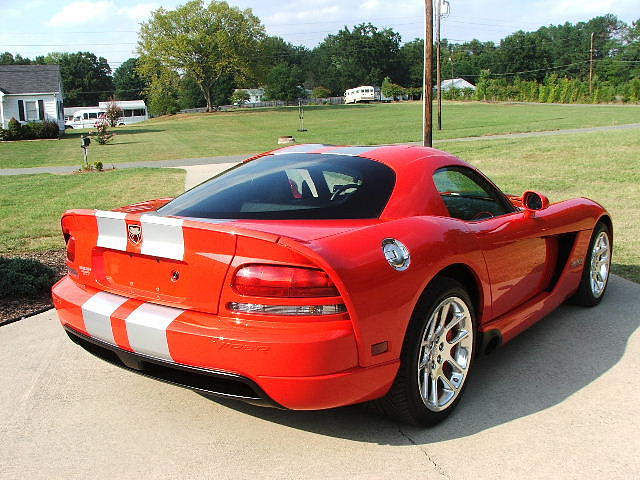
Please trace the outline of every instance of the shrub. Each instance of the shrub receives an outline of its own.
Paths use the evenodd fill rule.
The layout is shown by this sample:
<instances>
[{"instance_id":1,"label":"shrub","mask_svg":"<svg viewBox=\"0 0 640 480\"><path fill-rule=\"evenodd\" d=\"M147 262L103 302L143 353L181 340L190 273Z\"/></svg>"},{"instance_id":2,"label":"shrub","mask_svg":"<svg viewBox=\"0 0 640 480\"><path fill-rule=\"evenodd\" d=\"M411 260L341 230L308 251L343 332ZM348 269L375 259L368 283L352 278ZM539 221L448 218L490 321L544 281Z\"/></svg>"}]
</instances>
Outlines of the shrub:
<instances>
[{"instance_id":1,"label":"shrub","mask_svg":"<svg viewBox=\"0 0 640 480\"><path fill-rule=\"evenodd\" d=\"M31 298L47 293L56 280L56 273L49 267L35 260L16 258L8 258L0 257L0 298L18 298L22 297Z\"/></svg>"},{"instance_id":2,"label":"shrub","mask_svg":"<svg viewBox=\"0 0 640 480\"><path fill-rule=\"evenodd\" d=\"M111 141L113 137L113 133L109 131L109 125L107 121L100 121L96 123L95 128L89 132L89 135L94 136L96 140L99 144L104 145Z\"/></svg>"},{"instance_id":3,"label":"shrub","mask_svg":"<svg viewBox=\"0 0 640 480\"><path fill-rule=\"evenodd\" d=\"M29 122L23 125L14 118L12 118L9 122L7 129L2 129L0 132L0 140L19 140L42 139L57 139L60 133L57 122L48 120L40 122Z\"/></svg>"},{"instance_id":4,"label":"shrub","mask_svg":"<svg viewBox=\"0 0 640 480\"><path fill-rule=\"evenodd\" d=\"M49 120L47 120L40 123L41 127L41 134L38 138L50 139L54 139L60 137L60 130L57 122Z\"/></svg>"},{"instance_id":5,"label":"shrub","mask_svg":"<svg viewBox=\"0 0 640 480\"><path fill-rule=\"evenodd\" d=\"M116 127L119 118L123 116L123 111L118 105L114 97L112 97L107 105L104 117L108 123L112 127Z\"/></svg>"},{"instance_id":6,"label":"shrub","mask_svg":"<svg viewBox=\"0 0 640 480\"><path fill-rule=\"evenodd\" d=\"M9 121L6 132L7 132L5 140L18 140L22 139L22 127L20 123L13 117Z\"/></svg>"},{"instance_id":7,"label":"shrub","mask_svg":"<svg viewBox=\"0 0 640 480\"><path fill-rule=\"evenodd\" d=\"M312 94L312 98L317 98L315 99L323 98L327 98L331 96L331 91L328 89L322 86L318 86L313 89Z\"/></svg>"},{"instance_id":8,"label":"shrub","mask_svg":"<svg viewBox=\"0 0 640 480\"><path fill-rule=\"evenodd\" d=\"M94 166L97 171L103 171L103 169L104 167L102 162L100 161L96 161L95 163L94 161Z\"/></svg>"}]
</instances>

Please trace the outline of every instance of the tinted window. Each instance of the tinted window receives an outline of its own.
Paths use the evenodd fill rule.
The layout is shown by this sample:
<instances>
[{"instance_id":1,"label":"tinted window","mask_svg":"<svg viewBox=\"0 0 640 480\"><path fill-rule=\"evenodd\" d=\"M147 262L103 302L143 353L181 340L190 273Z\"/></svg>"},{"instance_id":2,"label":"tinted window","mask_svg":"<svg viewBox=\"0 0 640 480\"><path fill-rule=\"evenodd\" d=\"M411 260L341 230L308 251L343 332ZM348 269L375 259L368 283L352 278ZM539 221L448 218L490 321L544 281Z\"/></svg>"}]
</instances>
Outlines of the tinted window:
<instances>
[{"instance_id":1,"label":"tinted window","mask_svg":"<svg viewBox=\"0 0 640 480\"><path fill-rule=\"evenodd\" d=\"M395 173L388 167L372 160L350 156L311 154L285 154L266 156L236 167L198 186L175 199L159 210L159 214L218 219L342 219L375 218L379 216L386 205L395 183Z\"/></svg>"},{"instance_id":2,"label":"tinted window","mask_svg":"<svg viewBox=\"0 0 640 480\"><path fill-rule=\"evenodd\" d=\"M474 220L480 220L512 212L514 207L510 207L504 196L480 175L471 169L460 167L445 167L437 171L434 175L434 182L448 210L451 217L469 221Z\"/></svg>"}]
</instances>

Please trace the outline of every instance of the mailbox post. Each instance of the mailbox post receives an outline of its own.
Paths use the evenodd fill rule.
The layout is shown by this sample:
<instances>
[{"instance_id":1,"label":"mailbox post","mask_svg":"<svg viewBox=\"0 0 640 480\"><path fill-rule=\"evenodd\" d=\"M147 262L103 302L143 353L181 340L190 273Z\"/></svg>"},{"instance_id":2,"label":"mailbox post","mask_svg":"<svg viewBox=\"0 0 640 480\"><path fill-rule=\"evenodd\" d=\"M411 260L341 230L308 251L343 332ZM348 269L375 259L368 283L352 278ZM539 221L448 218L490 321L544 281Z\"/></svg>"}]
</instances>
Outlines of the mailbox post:
<instances>
[{"instance_id":1,"label":"mailbox post","mask_svg":"<svg viewBox=\"0 0 640 480\"><path fill-rule=\"evenodd\" d=\"M91 142L90 136L84 135L81 138L81 147L83 150L84 161L85 167L88 167L88 149Z\"/></svg>"}]
</instances>

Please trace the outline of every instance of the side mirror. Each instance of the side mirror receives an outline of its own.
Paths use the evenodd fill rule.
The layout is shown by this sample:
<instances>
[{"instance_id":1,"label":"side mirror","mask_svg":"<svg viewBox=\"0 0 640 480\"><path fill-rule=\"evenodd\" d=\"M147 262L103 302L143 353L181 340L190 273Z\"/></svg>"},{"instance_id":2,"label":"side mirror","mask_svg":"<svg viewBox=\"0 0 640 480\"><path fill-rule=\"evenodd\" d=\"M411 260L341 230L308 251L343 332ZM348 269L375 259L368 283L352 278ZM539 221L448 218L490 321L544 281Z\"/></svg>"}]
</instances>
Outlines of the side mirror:
<instances>
[{"instance_id":1,"label":"side mirror","mask_svg":"<svg viewBox=\"0 0 640 480\"><path fill-rule=\"evenodd\" d=\"M522 205L528 210L538 211L546 209L549 205L549 201L547 197L538 192L534 191L526 191L522 197Z\"/></svg>"}]
</instances>

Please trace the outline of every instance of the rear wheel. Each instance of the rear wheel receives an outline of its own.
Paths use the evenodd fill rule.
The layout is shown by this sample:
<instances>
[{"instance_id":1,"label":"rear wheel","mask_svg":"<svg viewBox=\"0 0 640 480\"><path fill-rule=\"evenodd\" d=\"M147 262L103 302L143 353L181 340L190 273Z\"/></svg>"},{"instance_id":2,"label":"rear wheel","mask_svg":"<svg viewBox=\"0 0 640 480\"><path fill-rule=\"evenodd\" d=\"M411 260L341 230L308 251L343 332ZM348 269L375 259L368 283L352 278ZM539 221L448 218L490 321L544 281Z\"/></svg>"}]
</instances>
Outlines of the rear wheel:
<instances>
[{"instance_id":1,"label":"rear wheel","mask_svg":"<svg viewBox=\"0 0 640 480\"><path fill-rule=\"evenodd\" d=\"M401 358L401 364L397 377L388 394L374 404L385 414L405 423L426 426L434 425L445 419L459 402L469 374L473 356L476 333L474 309L470 297L462 285L456 281L448 278L439 278L425 292L412 317L404 343Z\"/></svg>"},{"instance_id":2,"label":"rear wheel","mask_svg":"<svg viewBox=\"0 0 640 480\"><path fill-rule=\"evenodd\" d=\"M599 304L605 293L608 283L610 272L612 252L611 233L608 227L603 223L598 223L595 228L592 236L589 248L589 253L584 268L579 288L573 300L577 304L590 307Z\"/></svg>"}]
</instances>

